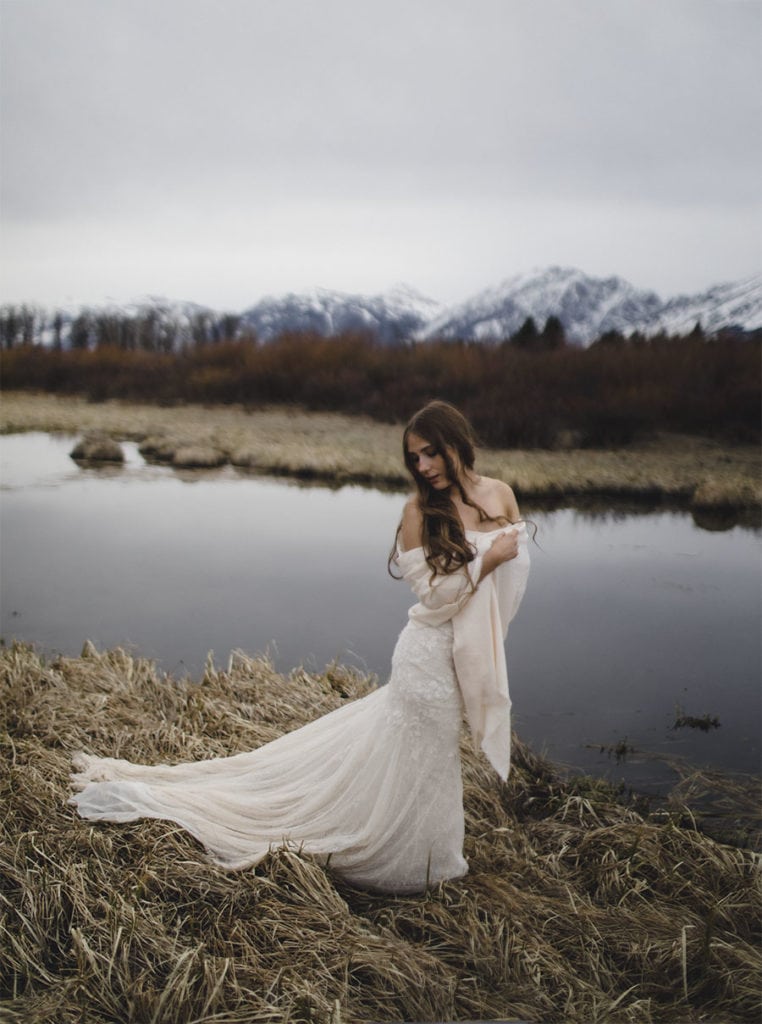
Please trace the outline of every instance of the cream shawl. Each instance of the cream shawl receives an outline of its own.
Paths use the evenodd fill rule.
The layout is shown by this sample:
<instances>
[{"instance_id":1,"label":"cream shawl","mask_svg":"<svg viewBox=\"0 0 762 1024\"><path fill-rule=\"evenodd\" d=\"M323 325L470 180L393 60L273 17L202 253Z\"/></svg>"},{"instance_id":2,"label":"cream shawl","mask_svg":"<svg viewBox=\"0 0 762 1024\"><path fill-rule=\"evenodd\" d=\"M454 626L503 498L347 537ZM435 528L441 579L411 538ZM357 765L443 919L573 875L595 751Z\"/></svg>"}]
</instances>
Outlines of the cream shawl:
<instances>
[{"instance_id":1,"label":"cream shawl","mask_svg":"<svg viewBox=\"0 0 762 1024\"><path fill-rule=\"evenodd\" d=\"M506 780L510 767L511 740L510 703L504 643L510 621L517 611L525 590L529 571L528 537L524 523L484 533L468 531L468 539L476 548L476 558L455 573L432 575L421 547L397 552L397 561L404 578L408 581L420 602L409 610L410 620L436 626L451 619L453 627L453 660L466 714L475 744L482 749L502 779ZM515 559L502 564L479 583L483 557L499 533L515 531L519 539L519 554Z\"/></svg>"}]
</instances>

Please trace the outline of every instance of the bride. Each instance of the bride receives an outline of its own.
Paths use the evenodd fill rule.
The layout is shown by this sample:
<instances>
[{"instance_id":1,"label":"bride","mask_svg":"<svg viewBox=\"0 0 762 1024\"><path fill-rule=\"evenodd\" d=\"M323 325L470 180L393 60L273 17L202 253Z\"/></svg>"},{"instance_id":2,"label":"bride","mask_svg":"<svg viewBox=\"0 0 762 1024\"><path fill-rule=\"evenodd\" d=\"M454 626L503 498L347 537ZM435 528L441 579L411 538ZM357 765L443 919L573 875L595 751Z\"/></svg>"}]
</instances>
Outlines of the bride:
<instances>
[{"instance_id":1,"label":"bride","mask_svg":"<svg viewBox=\"0 0 762 1024\"><path fill-rule=\"evenodd\" d=\"M120 822L149 817L177 822L203 844L213 862L229 870L255 866L272 847L289 846L309 852L355 886L393 893L418 892L439 881L463 876L468 870L463 854L464 825L459 740L464 711L474 738L503 780L508 776L510 757L510 707L503 640L524 592L529 565L526 531L510 486L475 472L473 433L467 420L452 405L434 400L412 417L403 434L404 459L416 489L404 508L389 564L410 584L418 600L395 646L389 684L253 751L191 763L148 766L115 759L76 754L73 803L84 818Z\"/></svg>"}]
</instances>

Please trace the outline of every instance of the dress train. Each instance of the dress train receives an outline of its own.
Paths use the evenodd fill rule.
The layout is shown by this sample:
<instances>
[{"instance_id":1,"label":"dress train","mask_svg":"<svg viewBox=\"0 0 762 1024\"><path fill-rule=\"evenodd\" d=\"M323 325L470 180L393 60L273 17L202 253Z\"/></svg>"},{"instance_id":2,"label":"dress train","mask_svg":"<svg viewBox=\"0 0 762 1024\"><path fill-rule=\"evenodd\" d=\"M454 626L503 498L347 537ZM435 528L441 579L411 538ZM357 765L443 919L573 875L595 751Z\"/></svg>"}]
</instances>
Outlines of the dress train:
<instances>
[{"instance_id":1,"label":"dress train","mask_svg":"<svg viewBox=\"0 0 762 1024\"><path fill-rule=\"evenodd\" d=\"M419 892L429 884L465 875L463 798L459 746L464 709L475 739L504 779L508 774L510 754L510 711L503 639L524 592L529 565L524 527L511 527L519 531L519 556L479 581L482 557L498 531L469 533L476 557L457 573L433 577L420 548L398 553L398 564L419 599L395 646L389 684L253 751L190 763L148 766L110 758L76 754L73 803L84 819L123 822L149 817L177 822L203 844L213 862L227 869L255 866L272 848L289 845L314 855L355 886L393 893Z\"/></svg>"}]
</instances>

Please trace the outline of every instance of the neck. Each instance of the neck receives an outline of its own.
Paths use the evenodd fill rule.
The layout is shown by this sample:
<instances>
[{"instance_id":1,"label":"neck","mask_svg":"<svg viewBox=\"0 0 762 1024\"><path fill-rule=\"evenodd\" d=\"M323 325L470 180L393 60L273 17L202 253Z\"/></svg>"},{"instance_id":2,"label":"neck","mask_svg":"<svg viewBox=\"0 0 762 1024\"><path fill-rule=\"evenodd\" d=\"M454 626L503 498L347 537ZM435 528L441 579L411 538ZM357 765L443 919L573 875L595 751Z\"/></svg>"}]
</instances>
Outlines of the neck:
<instances>
[{"instance_id":1,"label":"neck","mask_svg":"<svg viewBox=\"0 0 762 1024\"><path fill-rule=\"evenodd\" d=\"M464 491L470 496L470 489L478 484L482 478L473 470L467 468L461 475L458 482Z\"/></svg>"}]
</instances>

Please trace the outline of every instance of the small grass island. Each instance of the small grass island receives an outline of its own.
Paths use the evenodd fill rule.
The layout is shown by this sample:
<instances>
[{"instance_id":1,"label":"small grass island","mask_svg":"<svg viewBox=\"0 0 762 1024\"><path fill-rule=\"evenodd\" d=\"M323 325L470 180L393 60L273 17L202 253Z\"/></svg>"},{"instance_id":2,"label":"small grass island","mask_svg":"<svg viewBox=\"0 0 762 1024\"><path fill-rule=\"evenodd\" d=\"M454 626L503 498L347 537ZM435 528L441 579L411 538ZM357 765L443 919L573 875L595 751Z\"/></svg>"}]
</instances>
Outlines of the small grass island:
<instances>
[{"instance_id":1,"label":"small grass island","mask_svg":"<svg viewBox=\"0 0 762 1024\"><path fill-rule=\"evenodd\" d=\"M4 391L0 403L0 433L32 430L77 435L95 431L117 440L137 441L147 458L185 468L189 449L197 451L196 463L204 464L202 453L207 452L210 467L229 463L242 470L322 481L332 484L360 483L404 489L408 486L400 451L401 428L364 417L281 406L248 409L233 405L180 405L167 407L121 401L91 402L81 397ZM647 501L704 512L735 510L756 521L762 500L762 466L756 445L730 445L697 436L656 433L648 439L617 449L572 448L556 449L483 449L479 456L479 468L510 483L522 501L562 503L589 500Z\"/></svg>"}]
</instances>

